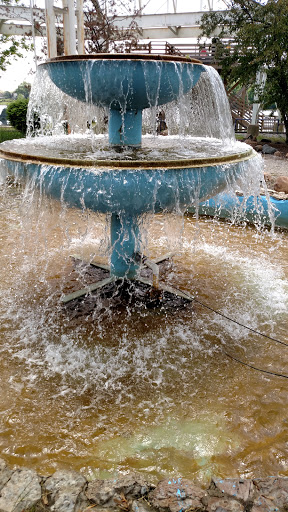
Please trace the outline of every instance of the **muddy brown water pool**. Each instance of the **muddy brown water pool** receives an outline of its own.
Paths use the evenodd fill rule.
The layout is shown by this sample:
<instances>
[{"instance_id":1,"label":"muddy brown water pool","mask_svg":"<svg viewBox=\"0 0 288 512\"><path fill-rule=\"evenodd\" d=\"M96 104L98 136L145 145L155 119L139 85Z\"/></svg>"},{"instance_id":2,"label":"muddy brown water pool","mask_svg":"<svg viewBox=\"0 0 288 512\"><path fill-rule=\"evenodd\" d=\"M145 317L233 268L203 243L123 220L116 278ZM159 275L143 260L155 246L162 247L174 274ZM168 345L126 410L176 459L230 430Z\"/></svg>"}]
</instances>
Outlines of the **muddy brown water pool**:
<instances>
[{"instance_id":1,"label":"muddy brown water pool","mask_svg":"<svg viewBox=\"0 0 288 512\"><path fill-rule=\"evenodd\" d=\"M181 309L125 307L110 307L106 299L86 311L84 306L78 315L60 305L61 293L86 284L90 269L75 266L69 255L77 253L86 261L96 257L105 263L109 239L109 228L104 216L67 209L59 204L16 187L2 185L0 191L0 352L1 393L0 403L1 456L10 464L35 468L40 474L48 474L59 468L72 468L100 478L131 470L146 473L152 481L173 474L205 482L211 477L288 475L288 379L264 374L243 366L224 355L225 351L254 366L287 375L288 348L244 329L196 303ZM287 343L288 313L288 233L257 232L253 227L238 227L208 219L195 220L192 216L177 217L157 215L144 221L146 252L152 257L176 249L173 266L165 274L167 282L194 295L198 300L246 325Z\"/></svg>"}]
</instances>

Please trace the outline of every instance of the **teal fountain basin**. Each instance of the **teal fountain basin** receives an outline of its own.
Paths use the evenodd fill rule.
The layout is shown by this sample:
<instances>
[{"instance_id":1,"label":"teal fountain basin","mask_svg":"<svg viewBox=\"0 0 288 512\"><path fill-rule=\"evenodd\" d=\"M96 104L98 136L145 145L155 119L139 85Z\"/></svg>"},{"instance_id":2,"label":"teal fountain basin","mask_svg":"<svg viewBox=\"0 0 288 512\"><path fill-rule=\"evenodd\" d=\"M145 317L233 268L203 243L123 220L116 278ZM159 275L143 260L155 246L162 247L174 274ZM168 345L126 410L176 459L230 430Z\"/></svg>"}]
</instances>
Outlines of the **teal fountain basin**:
<instances>
[{"instance_id":1,"label":"teal fountain basin","mask_svg":"<svg viewBox=\"0 0 288 512\"><path fill-rule=\"evenodd\" d=\"M47 70L51 79L58 88L68 95L84 102L89 102L109 109L108 125L109 129L109 144L114 145L124 145L137 146L141 145L142 127L142 109L163 105L177 99L188 92L195 86L205 68L199 61L179 57L157 56L118 54L96 54L96 55L60 57L54 58L40 65Z\"/></svg>"}]
</instances>

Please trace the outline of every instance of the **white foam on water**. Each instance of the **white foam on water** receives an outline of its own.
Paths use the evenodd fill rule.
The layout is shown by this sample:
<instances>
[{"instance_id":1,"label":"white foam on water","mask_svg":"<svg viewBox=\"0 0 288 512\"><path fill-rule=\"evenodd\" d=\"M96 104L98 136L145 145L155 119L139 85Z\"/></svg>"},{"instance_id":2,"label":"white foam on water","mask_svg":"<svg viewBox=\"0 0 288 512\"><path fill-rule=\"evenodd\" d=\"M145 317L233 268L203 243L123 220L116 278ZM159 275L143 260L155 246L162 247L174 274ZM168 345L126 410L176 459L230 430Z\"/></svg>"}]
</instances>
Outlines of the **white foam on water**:
<instances>
[{"instance_id":1,"label":"white foam on water","mask_svg":"<svg viewBox=\"0 0 288 512\"><path fill-rule=\"evenodd\" d=\"M231 269L235 269L240 276L241 283L246 290L247 286L252 294L257 297L257 301L261 303L260 307L271 310L271 314L276 314L287 313L288 297L288 281L285 277L284 271L278 263L274 263L269 260L268 256L256 254L253 252L246 256L243 256L240 251L232 250L224 246L218 246L214 244L204 243L198 248L212 259L217 259L220 265L227 265Z\"/></svg>"}]
</instances>

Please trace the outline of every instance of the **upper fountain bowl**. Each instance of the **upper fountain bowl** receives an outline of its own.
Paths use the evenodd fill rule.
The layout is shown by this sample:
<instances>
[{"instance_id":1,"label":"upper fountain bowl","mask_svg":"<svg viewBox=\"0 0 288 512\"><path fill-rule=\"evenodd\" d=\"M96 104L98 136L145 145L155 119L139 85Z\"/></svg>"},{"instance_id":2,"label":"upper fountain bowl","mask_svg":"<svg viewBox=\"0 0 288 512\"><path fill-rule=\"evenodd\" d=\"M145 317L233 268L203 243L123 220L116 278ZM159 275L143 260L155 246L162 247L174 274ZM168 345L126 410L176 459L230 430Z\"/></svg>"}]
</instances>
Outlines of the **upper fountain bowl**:
<instances>
[{"instance_id":1,"label":"upper fountain bowl","mask_svg":"<svg viewBox=\"0 0 288 512\"><path fill-rule=\"evenodd\" d=\"M59 57L49 60L42 64L47 70L51 79L57 87L70 96L82 101L89 102L124 112L128 110L140 110L158 105L162 105L172 101L191 90L199 80L201 73L205 71L204 66L197 60L178 56L126 54L95 54L93 55L79 55Z\"/></svg>"}]
</instances>

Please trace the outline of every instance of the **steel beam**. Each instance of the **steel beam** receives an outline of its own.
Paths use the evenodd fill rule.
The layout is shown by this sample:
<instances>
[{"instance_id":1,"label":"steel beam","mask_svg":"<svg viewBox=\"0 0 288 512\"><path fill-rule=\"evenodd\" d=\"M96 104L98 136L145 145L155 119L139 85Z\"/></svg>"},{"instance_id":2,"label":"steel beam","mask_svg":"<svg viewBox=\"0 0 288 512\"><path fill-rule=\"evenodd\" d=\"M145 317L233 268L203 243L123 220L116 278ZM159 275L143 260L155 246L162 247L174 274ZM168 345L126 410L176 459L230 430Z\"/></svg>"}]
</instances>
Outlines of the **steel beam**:
<instances>
[{"instance_id":1,"label":"steel beam","mask_svg":"<svg viewBox=\"0 0 288 512\"><path fill-rule=\"evenodd\" d=\"M32 29L31 24L14 24L7 22L5 22L1 24L0 29L0 34L7 36L15 35L24 36L32 36ZM44 24L43 29L41 26L41 30L36 27L35 28L35 36L45 36L46 34L46 28Z\"/></svg>"},{"instance_id":2,"label":"steel beam","mask_svg":"<svg viewBox=\"0 0 288 512\"><path fill-rule=\"evenodd\" d=\"M31 23L31 13L29 7L19 6L5 5L1 4L0 7L0 20L25 20ZM45 23L45 10L41 8L33 8L33 14L34 22L41 23ZM55 14L63 14L63 8L54 7Z\"/></svg>"},{"instance_id":3,"label":"steel beam","mask_svg":"<svg viewBox=\"0 0 288 512\"><path fill-rule=\"evenodd\" d=\"M114 22L117 27L122 28L128 28L133 20L139 27L141 38L146 39L195 38L200 35L199 25L198 24L204 12L187 12L184 13L148 14L130 17L117 16ZM0 33L8 35L14 34L13 29L16 35L26 35L29 31L29 24L31 29L31 16L29 7L9 6L2 6L0 8L0 20L26 20L28 25L17 25L5 23L0 28ZM33 9L34 17L34 22L44 23L44 9ZM63 9L54 8L54 14L63 14ZM78 33L78 39L81 40L82 36ZM81 48L80 53L85 49L80 45ZM77 4L77 14L80 10Z\"/></svg>"}]
</instances>

